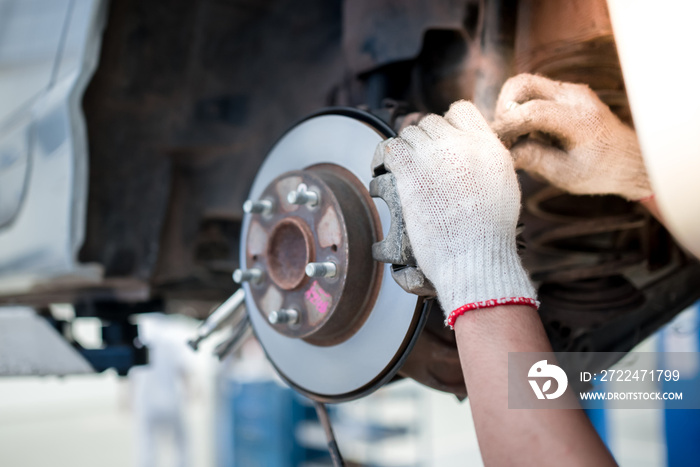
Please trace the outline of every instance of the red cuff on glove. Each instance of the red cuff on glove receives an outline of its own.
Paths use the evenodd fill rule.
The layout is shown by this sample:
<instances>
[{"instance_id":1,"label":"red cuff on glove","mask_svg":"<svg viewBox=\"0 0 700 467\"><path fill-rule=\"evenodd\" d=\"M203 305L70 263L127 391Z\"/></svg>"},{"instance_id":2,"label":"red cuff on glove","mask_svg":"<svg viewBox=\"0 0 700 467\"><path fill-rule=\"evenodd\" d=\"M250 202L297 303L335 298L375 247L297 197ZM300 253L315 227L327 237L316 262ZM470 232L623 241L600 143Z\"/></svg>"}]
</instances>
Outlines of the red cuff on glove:
<instances>
[{"instance_id":1,"label":"red cuff on glove","mask_svg":"<svg viewBox=\"0 0 700 467\"><path fill-rule=\"evenodd\" d=\"M446 321L446 325L453 329L457 318L468 311L483 308L488 308L505 305L525 305L530 306L536 309L539 307L539 302L533 298L519 297L509 297L511 298L490 299L492 300L481 301L464 305L456 309L450 313Z\"/></svg>"}]
</instances>

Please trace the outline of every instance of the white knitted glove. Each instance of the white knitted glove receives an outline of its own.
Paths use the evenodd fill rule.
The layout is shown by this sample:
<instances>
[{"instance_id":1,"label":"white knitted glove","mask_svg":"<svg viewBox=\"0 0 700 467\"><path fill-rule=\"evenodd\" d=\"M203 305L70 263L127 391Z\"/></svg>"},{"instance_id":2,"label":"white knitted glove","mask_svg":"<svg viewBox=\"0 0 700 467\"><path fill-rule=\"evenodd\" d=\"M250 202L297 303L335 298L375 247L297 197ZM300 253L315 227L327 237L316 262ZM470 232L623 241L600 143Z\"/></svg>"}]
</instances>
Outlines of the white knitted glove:
<instances>
[{"instance_id":1,"label":"white knitted glove","mask_svg":"<svg viewBox=\"0 0 700 467\"><path fill-rule=\"evenodd\" d=\"M498 100L493 128L511 150L516 167L539 175L554 185L574 194L615 194L634 201L649 197L652 192L635 132L620 121L589 87L584 85L558 82L536 75L522 74L508 80L503 87Z\"/></svg>"},{"instance_id":2,"label":"white knitted glove","mask_svg":"<svg viewBox=\"0 0 700 467\"><path fill-rule=\"evenodd\" d=\"M419 267L435 287L446 316L446 324L453 326L455 319L467 310L506 304L526 304L537 307L536 293L520 261L516 247L516 227L520 206L520 191L511 156L495 135L477 109L469 102L461 101L452 105L445 118L429 114L416 126L406 127L397 138L390 139L381 144L377 150L384 151L385 166L394 173L408 235Z\"/></svg>"}]
</instances>

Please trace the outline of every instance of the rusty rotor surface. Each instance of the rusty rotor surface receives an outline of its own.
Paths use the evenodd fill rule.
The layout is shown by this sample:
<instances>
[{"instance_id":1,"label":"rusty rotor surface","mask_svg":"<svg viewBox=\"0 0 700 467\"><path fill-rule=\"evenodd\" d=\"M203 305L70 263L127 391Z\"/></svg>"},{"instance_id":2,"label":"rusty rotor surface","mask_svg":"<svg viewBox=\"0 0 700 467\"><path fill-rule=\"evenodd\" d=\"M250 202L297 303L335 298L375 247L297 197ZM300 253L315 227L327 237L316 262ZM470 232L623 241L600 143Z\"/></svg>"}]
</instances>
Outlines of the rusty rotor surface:
<instances>
[{"instance_id":1,"label":"rusty rotor surface","mask_svg":"<svg viewBox=\"0 0 700 467\"><path fill-rule=\"evenodd\" d=\"M241 269L259 268L263 273L261 281L244 283L247 310L256 334L268 357L282 377L298 390L316 399L330 401L348 400L367 394L394 376L419 334L425 317L420 299L403 291L392 279L389 265L373 262L370 245L388 233L391 215L383 201L370 198L367 189L371 178L370 163L377 144L393 133L373 117L358 111L329 112L312 117L295 126L277 142L259 170L250 192L249 200L271 200L273 208L267 213L244 215L241 239ZM318 204L298 205L289 203L286 196L302 184L320 195ZM335 263L338 269L333 277L308 277L302 272L309 261ZM293 323L269 323L270 313L279 309L295 309L299 318Z\"/></svg>"},{"instance_id":2,"label":"rusty rotor surface","mask_svg":"<svg viewBox=\"0 0 700 467\"><path fill-rule=\"evenodd\" d=\"M286 336L300 338L317 345L331 345L339 343L350 337L362 325L375 301L381 282L381 265L366 254L381 235L379 218L373 201L360 181L349 171L333 164L321 164L299 171L288 172L275 179L262 193L261 199L270 201L274 207L270 213L253 217L248 232L246 256L246 263L265 272L269 279L251 284L251 294L264 318L268 319L271 312L282 309L293 309L298 312L298 322L269 324L276 330ZM287 195L302 185L319 194L319 202L313 206L290 204ZM306 277L305 268L309 262L330 262L337 266L336 273L331 277Z\"/></svg>"}]
</instances>

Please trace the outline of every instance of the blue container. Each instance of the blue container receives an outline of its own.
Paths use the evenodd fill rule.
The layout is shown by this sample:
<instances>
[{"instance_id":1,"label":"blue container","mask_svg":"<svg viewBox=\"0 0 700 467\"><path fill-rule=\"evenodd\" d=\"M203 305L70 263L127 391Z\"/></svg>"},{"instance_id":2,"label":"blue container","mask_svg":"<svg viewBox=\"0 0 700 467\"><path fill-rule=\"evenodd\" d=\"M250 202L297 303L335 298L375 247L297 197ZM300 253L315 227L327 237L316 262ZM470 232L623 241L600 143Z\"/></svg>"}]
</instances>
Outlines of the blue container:
<instances>
[{"instance_id":1,"label":"blue container","mask_svg":"<svg viewBox=\"0 0 700 467\"><path fill-rule=\"evenodd\" d=\"M315 410L295 392L272 381L248 382L227 381L224 391L223 409L219 442L219 467L296 467L306 460L328 457L327 452L306 449L297 442L295 433L298 423L305 420L316 420Z\"/></svg>"}]
</instances>

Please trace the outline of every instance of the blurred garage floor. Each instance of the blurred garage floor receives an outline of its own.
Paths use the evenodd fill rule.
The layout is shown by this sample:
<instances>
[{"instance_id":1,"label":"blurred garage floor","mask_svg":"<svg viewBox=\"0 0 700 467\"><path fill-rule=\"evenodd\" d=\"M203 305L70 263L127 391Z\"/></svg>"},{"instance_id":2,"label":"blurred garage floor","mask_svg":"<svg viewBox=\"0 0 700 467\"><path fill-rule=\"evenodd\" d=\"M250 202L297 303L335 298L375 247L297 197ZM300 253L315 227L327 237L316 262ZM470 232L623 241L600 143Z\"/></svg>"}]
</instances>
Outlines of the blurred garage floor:
<instances>
[{"instance_id":1,"label":"blurred garage floor","mask_svg":"<svg viewBox=\"0 0 700 467\"><path fill-rule=\"evenodd\" d=\"M121 378L109 370L103 374L66 377L7 378L0 380L0 465L11 467L31 467L47 465L79 467L95 466L118 467L138 465L137 440L137 419L134 415L133 378ZM411 411L418 413L410 417L418 435L402 444L378 443L377 450L378 457L399 459L391 453L411 453L402 465L451 466L482 466L468 402L460 403L453 396L430 390L411 381L403 381L380 390L368 398L339 406L339 413L347 418L363 414L386 419L387 424ZM222 369L206 349L196 355L190 380L185 411L190 467L208 467L217 465L214 444L220 437L215 433L217 380L222 374ZM609 410L605 412L608 443L621 466L662 466L666 464L666 450L664 428L664 412L660 410ZM642 343L636 350L653 351L659 347L659 335ZM158 465L175 465L175 451L160 456ZM349 453L351 448L339 424L337 431L341 447ZM175 319L184 334L197 323ZM691 309L678 319L697 310Z\"/></svg>"},{"instance_id":2,"label":"blurred garage floor","mask_svg":"<svg viewBox=\"0 0 700 467\"><path fill-rule=\"evenodd\" d=\"M63 378L29 378L7 379L0 382L0 465L12 466L69 465L77 467L99 465L108 466L134 465L134 444L131 415L127 398L128 381L119 379L114 372L106 374Z\"/></svg>"},{"instance_id":3,"label":"blurred garage floor","mask_svg":"<svg viewBox=\"0 0 700 467\"><path fill-rule=\"evenodd\" d=\"M138 418L134 416L133 398L134 390L133 378L120 378L112 370L99 374L63 377L33 377L0 379L0 465L10 467L32 467L49 465L79 467L120 467L138 465L137 441L136 437ZM213 466L212 401L214 361L206 351L195 356L185 407L185 416L190 459L187 465L199 467ZM197 322L175 318L181 334L188 333L196 327ZM166 453L159 460L158 465L174 465Z\"/></svg>"}]
</instances>

